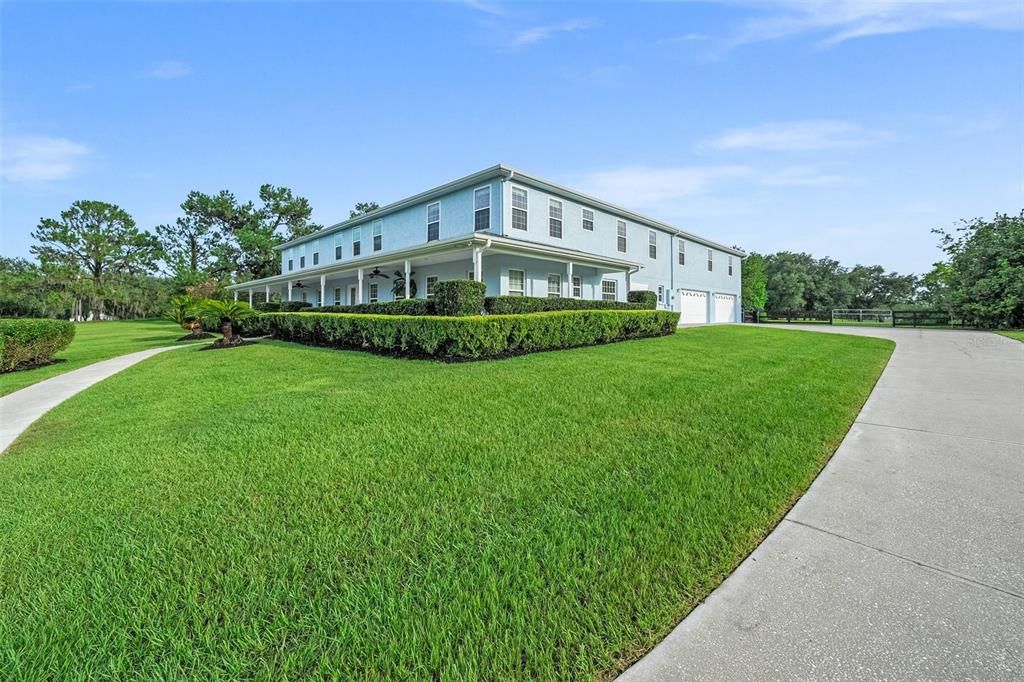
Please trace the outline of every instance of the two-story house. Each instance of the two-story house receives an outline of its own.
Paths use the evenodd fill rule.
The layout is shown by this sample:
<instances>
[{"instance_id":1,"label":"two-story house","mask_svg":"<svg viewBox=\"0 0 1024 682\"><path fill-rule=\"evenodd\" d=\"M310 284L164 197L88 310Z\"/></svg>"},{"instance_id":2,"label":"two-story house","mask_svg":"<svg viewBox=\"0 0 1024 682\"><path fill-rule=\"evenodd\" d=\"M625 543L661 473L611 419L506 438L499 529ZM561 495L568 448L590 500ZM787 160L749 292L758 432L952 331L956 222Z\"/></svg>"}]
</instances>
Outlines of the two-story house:
<instances>
[{"instance_id":1,"label":"two-story house","mask_svg":"<svg viewBox=\"0 0 1024 682\"><path fill-rule=\"evenodd\" d=\"M282 300L303 300L316 305L341 305L409 297L414 280L417 297L431 297L436 281L469 278L485 282L488 294L625 300L629 290L647 289L657 293L659 308L682 311L681 323L738 321L743 252L545 180L499 164L281 245L281 275L232 285L236 298L248 296L249 302L268 300L276 293ZM393 293L396 271L406 283Z\"/></svg>"}]
</instances>

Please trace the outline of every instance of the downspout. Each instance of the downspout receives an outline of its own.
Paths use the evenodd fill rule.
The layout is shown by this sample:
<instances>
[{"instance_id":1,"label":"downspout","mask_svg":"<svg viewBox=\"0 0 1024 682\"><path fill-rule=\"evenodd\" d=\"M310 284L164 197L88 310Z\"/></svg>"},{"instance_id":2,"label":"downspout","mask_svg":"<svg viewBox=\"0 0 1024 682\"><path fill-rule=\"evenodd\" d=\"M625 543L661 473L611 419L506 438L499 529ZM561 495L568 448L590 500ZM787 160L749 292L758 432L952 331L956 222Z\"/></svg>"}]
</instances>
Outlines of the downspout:
<instances>
[{"instance_id":1,"label":"downspout","mask_svg":"<svg viewBox=\"0 0 1024 682\"><path fill-rule=\"evenodd\" d=\"M674 240L679 237L677 233L670 236L669 260L670 270L670 288L668 297L673 301L669 306L669 310L674 310L674 299L676 289L674 285L674 276L677 260L676 252L674 246Z\"/></svg>"}]
</instances>

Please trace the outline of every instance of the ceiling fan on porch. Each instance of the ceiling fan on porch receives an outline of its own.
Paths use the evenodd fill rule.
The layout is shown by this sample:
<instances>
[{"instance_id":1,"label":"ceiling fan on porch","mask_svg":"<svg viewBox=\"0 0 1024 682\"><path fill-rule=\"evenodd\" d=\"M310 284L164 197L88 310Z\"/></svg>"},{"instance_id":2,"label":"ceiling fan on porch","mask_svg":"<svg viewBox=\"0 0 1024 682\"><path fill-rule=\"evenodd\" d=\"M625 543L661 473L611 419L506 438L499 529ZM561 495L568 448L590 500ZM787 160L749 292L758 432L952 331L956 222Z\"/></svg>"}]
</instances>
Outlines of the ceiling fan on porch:
<instances>
[{"instance_id":1,"label":"ceiling fan on porch","mask_svg":"<svg viewBox=\"0 0 1024 682\"><path fill-rule=\"evenodd\" d=\"M378 268L374 268L374 270L369 273L368 277L372 279L377 277L390 278L390 276L384 273Z\"/></svg>"},{"instance_id":2,"label":"ceiling fan on porch","mask_svg":"<svg viewBox=\"0 0 1024 682\"><path fill-rule=\"evenodd\" d=\"M304 284L300 281L296 281L292 286L294 287L292 288L304 288Z\"/></svg>"}]
</instances>

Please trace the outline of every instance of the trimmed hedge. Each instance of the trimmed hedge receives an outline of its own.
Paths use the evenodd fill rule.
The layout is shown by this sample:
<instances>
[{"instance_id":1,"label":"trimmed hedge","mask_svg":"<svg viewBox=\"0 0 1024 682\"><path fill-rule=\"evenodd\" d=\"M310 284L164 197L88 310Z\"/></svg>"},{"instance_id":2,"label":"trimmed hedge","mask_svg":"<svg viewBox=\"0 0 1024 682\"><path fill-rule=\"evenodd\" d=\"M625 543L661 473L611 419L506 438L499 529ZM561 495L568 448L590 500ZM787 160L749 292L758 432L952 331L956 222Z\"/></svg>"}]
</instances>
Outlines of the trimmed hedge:
<instances>
[{"instance_id":1,"label":"trimmed hedge","mask_svg":"<svg viewBox=\"0 0 1024 682\"><path fill-rule=\"evenodd\" d=\"M68 321L44 319L0 319L0 372L9 372L18 369L38 365L51 361L56 353L66 348L75 336L75 325Z\"/></svg>"},{"instance_id":2,"label":"trimmed hedge","mask_svg":"<svg viewBox=\"0 0 1024 682\"><path fill-rule=\"evenodd\" d=\"M437 315L446 316L461 316L480 315L484 310L484 303L486 288L484 283L471 280L449 280L437 282L434 287L434 299Z\"/></svg>"},{"instance_id":3,"label":"trimmed hedge","mask_svg":"<svg viewBox=\"0 0 1024 682\"><path fill-rule=\"evenodd\" d=\"M521 314L567 310L630 310L643 309L639 305L622 301L590 300L570 298L550 298L515 296L502 295L485 298L485 309L488 313L500 315L509 314Z\"/></svg>"},{"instance_id":4,"label":"trimmed hedge","mask_svg":"<svg viewBox=\"0 0 1024 682\"><path fill-rule=\"evenodd\" d=\"M260 312L279 312L281 308L281 302L270 301L268 302L257 303L253 305L254 309Z\"/></svg>"},{"instance_id":5,"label":"trimmed hedge","mask_svg":"<svg viewBox=\"0 0 1024 682\"><path fill-rule=\"evenodd\" d=\"M646 290L636 290L627 292L627 300L631 303L635 304L644 309L648 309L653 310L657 308L657 295L654 291Z\"/></svg>"},{"instance_id":6,"label":"trimmed hedge","mask_svg":"<svg viewBox=\"0 0 1024 682\"><path fill-rule=\"evenodd\" d=\"M312 303L301 301L284 301L279 304L279 312L295 312L312 307Z\"/></svg>"},{"instance_id":7,"label":"trimmed hedge","mask_svg":"<svg viewBox=\"0 0 1024 682\"><path fill-rule=\"evenodd\" d=\"M407 299L403 300L350 305L333 305L311 308L303 312L363 314L394 315L430 316L436 315L436 307L433 300L421 299Z\"/></svg>"},{"instance_id":8,"label":"trimmed hedge","mask_svg":"<svg viewBox=\"0 0 1024 682\"><path fill-rule=\"evenodd\" d=\"M313 345L362 350L384 354L411 357L431 357L446 360L472 360L502 357L533 352L608 343L671 334L676 330L680 314L667 311L630 310L581 310L512 315L445 317L315 313L290 314L270 313L247 320L251 333L272 335L277 339Z\"/></svg>"}]
</instances>

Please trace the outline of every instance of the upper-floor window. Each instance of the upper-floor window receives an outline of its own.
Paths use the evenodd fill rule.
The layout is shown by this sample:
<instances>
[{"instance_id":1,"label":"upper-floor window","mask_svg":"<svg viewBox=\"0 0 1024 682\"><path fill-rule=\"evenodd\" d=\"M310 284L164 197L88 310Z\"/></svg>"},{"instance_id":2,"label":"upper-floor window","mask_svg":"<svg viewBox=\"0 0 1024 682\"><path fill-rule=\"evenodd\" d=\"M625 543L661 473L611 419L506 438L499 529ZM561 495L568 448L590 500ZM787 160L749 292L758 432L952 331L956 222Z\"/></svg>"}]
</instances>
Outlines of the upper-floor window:
<instances>
[{"instance_id":1,"label":"upper-floor window","mask_svg":"<svg viewBox=\"0 0 1024 682\"><path fill-rule=\"evenodd\" d=\"M562 238L562 202L555 199L549 199L549 236L557 238Z\"/></svg>"},{"instance_id":2,"label":"upper-floor window","mask_svg":"<svg viewBox=\"0 0 1024 682\"><path fill-rule=\"evenodd\" d=\"M657 234L655 230L649 230L649 258L653 259L657 259Z\"/></svg>"},{"instance_id":3,"label":"upper-floor window","mask_svg":"<svg viewBox=\"0 0 1024 682\"><path fill-rule=\"evenodd\" d=\"M572 298L582 298L582 281L580 276L576 276L574 275L571 280L572 290Z\"/></svg>"},{"instance_id":4,"label":"upper-floor window","mask_svg":"<svg viewBox=\"0 0 1024 682\"><path fill-rule=\"evenodd\" d=\"M582 210L582 229L589 231L594 231L594 211L590 209L584 208Z\"/></svg>"},{"instance_id":5,"label":"upper-floor window","mask_svg":"<svg viewBox=\"0 0 1024 682\"><path fill-rule=\"evenodd\" d=\"M522 270L516 270L510 269L508 272L508 295L513 296L525 296L525 272Z\"/></svg>"},{"instance_id":6,"label":"upper-floor window","mask_svg":"<svg viewBox=\"0 0 1024 682\"><path fill-rule=\"evenodd\" d=\"M526 190L518 187L513 187L511 194L512 216L511 228L526 231L528 228L528 195Z\"/></svg>"},{"instance_id":7,"label":"upper-floor window","mask_svg":"<svg viewBox=\"0 0 1024 682\"><path fill-rule=\"evenodd\" d=\"M289 258L287 262L287 267L288 271L292 271L294 268L294 262L292 258Z\"/></svg>"},{"instance_id":8,"label":"upper-floor window","mask_svg":"<svg viewBox=\"0 0 1024 682\"><path fill-rule=\"evenodd\" d=\"M618 219L617 224L617 251L624 253L627 251L626 226L626 222Z\"/></svg>"},{"instance_id":9,"label":"upper-floor window","mask_svg":"<svg viewBox=\"0 0 1024 682\"><path fill-rule=\"evenodd\" d=\"M373 251L380 251L382 248L382 220L377 220L372 223Z\"/></svg>"},{"instance_id":10,"label":"upper-floor window","mask_svg":"<svg viewBox=\"0 0 1024 682\"><path fill-rule=\"evenodd\" d=\"M434 297L434 290L439 278L436 276L427 276L425 280L425 294L427 299L430 299Z\"/></svg>"},{"instance_id":11,"label":"upper-floor window","mask_svg":"<svg viewBox=\"0 0 1024 682\"><path fill-rule=\"evenodd\" d=\"M678 261L679 265L685 265L685 243L682 239L678 239Z\"/></svg>"},{"instance_id":12,"label":"upper-floor window","mask_svg":"<svg viewBox=\"0 0 1024 682\"><path fill-rule=\"evenodd\" d=\"M299 265L300 269L305 268L306 264L306 259L305 255L300 255L299 260Z\"/></svg>"},{"instance_id":13,"label":"upper-floor window","mask_svg":"<svg viewBox=\"0 0 1024 682\"><path fill-rule=\"evenodd\" d=\"M490 229L491 187L487 186L476 189L474 193L474 229L478 231Z\"/></svg>"},{"instance_id":14,"label":"upper-floor window","mask_svg":"<svg viewBox=\"0 0 1024 682\"><path fill-rule=\"evenodd\" d=\"M561 276L558 274L549 274L547 280L547 298L561 298Z\"/></svg>"},{"instance_id":15,"label":"upper-floor window","mask_svg":"<svg viewBox=\"0 0 1024 682\"><path fill-rule=\"evenodd\" d=\"M427 206L427 241L434 241L439 239L440 217L440 202L435 202Z\"/></svg>"},{"instance_id":16,"label":"upper-floor window","mask_svg":"<svg viewBox=\"0 0 1024 682\"><path fill-rule=\"evenodd\" d=\"M707 269L709 272L713 271L713 254L712 249L707 249Z\"/></svg>"},{"instance_id":17,"label":"upper-floor window","mask_svg":"<svg viewBox=\"0 0 1024 682\"><path fill-rule=\"evenodd\" d=\"M727 264L728 268L728 275L731 276L733 275L733 258L730 254L730 256L728 256Z\"/></svg>"},{"instance_id":18,"label":"upper-floor window","mask_svg":"<svg viewBox=\"0 0 1024 682\"><path fill-rule=\"evenodd\" d=\"M602 280L601 286L602 300L606 300L613 301L617 300L617 282L614 280Z\"/></svg>"},{"instance_id":19,"label":"upper-floor window","mask_svg":"<svg viewBox=\"0 0 1024 682\"><path fill-rule=\"evenodd\" d=\"M343 255L342 244L342 237L341 233L336 233L334 236L334 252L336 260L341 260Z\"/></svg>"},{"instance_id":20,"label":"upper-floor window","mask_svg":"<svg viewBox=\"0 0 1024 682\"><path fill-rule=\"evenodd\" d=\"M312 265L315 266L319 264L319 240L313 241Z\"/></svg>"},{"instance_id":21,"label":"upper-floor window","mask_svg":"<svg viewBox=\"0 0 1024 682\"><path fill-rule=\"evenodd\" d=\"M361 253L361 227L353 228L352 235L352 256L359 256Z\"/></svg>"}]
</instances>

